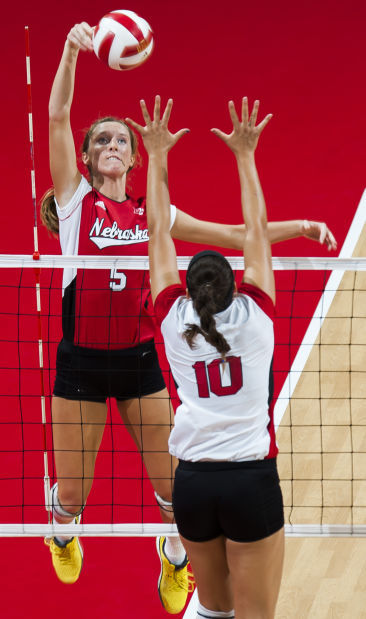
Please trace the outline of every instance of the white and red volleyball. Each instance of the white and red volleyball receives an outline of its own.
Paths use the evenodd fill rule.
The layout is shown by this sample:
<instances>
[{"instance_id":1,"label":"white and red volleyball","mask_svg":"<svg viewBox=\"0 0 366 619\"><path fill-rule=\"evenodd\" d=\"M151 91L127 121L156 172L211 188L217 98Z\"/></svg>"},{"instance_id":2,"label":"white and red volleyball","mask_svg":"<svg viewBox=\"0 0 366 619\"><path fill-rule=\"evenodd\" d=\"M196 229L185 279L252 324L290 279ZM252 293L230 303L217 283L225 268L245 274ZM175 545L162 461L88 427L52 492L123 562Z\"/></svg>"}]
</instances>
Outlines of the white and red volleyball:
<instances>
[{"instance_id":1,"label":"white and red volleyball","mask_svg":"<svg viewBox=\"0 0 366 619\"><path fill-rule=\"evenodd\" d=\"M105 15L94 29L93 40L93 44L94 50L98 58L112 69L119 70L127 70L132 69L140 65L147 60L152 51L154 43L153 38L153 32L148 22L132 11L126 10L115 10Z\"/></svg>"}]
</instances>

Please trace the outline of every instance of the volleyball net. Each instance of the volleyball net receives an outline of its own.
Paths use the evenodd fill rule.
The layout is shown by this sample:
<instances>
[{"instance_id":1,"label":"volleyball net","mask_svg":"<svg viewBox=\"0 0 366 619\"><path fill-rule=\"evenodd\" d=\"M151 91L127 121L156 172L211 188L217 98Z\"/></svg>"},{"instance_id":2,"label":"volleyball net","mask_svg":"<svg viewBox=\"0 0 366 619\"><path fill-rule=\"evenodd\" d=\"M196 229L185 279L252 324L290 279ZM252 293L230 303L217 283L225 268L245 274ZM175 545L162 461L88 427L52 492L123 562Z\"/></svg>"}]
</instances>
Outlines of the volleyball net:
<instances>
[{"instance_id":1,"label":"volleyball net","mask_svg":"<svg viewBox=\"0 0 366 619\"><path fill-rule=\"evenodd\" d=\"M338 534L364 535L366 531L366 290L366 258L341 258L325 259L316 258L273 258L277 295L275 329L274 381L275 419L279 449L278 463L284 500L287 534L299 535ZM136 258L43 256L36 262L29 256L2 255L0 259L1 315L0 404L0 536L37 535L53 535L46 506L49 510L48 486L57 481L53 456L51 399L55 372L56 349L61 337L61 310L62 270L65 266L79 269L112 269L119 273L129 269L148 270L147 257ZM66 525L81 535L155 535L176 532L175 525L162 525L152 488L141 458L113 403L108 404L108 418L97 460L93 486L80 525ZM229 258L238 282L243 273L243 259ZM181 257L178 262L183 281L189 258ZM168 367L162 367L166 382L171 381Z\"/></svg>"}]
</instances>

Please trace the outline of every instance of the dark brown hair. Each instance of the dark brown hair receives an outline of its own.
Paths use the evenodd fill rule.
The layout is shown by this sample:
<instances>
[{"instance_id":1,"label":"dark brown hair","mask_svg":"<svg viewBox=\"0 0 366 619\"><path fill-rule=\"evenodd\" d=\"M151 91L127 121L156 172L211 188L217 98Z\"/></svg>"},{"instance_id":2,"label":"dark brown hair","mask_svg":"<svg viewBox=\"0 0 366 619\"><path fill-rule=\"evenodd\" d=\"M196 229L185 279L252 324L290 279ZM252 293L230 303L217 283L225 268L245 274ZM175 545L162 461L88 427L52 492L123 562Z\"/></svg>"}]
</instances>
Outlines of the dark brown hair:
<instances>
[{"instance_id":1,"label":"dark brown hair","mask_svg":"<svg viewBox=\"0 0 366 619\"><path fill-rule=\"evenodd\" d=\"M140 165L140 156L138 150L138 139L135 133L127 124L124 120L113 116L108 116L97 120L86 130L81 149L82 153L87 153L89 148L91 136L96 127L105 122L117 122L124 125L127 129L130 137L132 154L134 157L134 164L128 169L127 174L135 167ZM54 195L54 188L52 187L46 191L46 192L41 199L40 204L40 216L43 224L52 234L57 235L59 231L59 223ZM92 185L93 180L92 175L92 171L88 165L89 181Z\"/></svg>"},{"instance_id":2,"label":"dark brown hair","mask_svg":"<svg viewBox=\"0 0 366 619\"><path fill-rule=\"evenodd\" d=\"M231 303L234 289L234 279L233 272L229 263L220 253L211 251L204 251L194 256L187 270L187 287L193 303L194 308L200 318L200 325L188 323L183 335L191 349L195 348L195 337L199 334L203 336L206 341L217 349L218 353L224 358L229 351L230 347L223 335L217 331L214 315L228 307Z\"/></svg>"}]
</instances>

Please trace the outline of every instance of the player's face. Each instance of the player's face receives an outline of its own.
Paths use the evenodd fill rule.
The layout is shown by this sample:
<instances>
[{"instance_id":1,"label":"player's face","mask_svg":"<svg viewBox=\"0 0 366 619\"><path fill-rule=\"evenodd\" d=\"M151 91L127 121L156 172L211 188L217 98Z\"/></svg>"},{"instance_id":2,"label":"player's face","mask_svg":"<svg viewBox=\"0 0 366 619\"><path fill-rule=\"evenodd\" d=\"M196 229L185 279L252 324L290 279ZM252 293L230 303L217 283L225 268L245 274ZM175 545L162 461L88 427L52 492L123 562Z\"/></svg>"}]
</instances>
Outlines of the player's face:
<instances>
[{"instance_id":1,"label":"player's face","mask_svg":"<svg viewBox=\"0 0 366 619\"><path fill-rule=\"evenodd\" d=\"M123 176L134 163L134 158L132 153L130 136L128 130L123 124L116 122L104 122L96 126L90 138L88 152L83 154L83 161L87 166L91 168L93 176L101 175L109 177L116 178Z\"/></svg>"}]
</instances>

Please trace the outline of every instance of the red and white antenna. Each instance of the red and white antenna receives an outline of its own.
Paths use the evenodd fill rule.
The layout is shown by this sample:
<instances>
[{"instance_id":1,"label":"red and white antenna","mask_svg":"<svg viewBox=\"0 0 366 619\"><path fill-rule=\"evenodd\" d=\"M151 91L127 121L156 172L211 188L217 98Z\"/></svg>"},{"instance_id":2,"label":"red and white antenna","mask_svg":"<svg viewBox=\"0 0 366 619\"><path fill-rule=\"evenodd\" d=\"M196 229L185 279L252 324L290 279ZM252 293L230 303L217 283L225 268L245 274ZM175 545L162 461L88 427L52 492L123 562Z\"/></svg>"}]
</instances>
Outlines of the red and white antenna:
<instances>
[{"instance_id":1,"label":"red and white antenna","mask_svg":"<svg viewBox=\"0 0 366 619\"><path fill-rule=\"evenodd\" d=\"M48 520L50 521L51 502L50 491L50 482L48 469L46 412L44 382L44 363L41 312L40 275L40 266L34 268L36 284L36 296L38 323L38 338L39 360L41 391L41 404L43 439L44 465L44 481L45 505L48 512ZM31 76L30 65L30 56L29 27L25 26L25 33L26 68L27 90L27 96L30 150L31 186L32 193L33 211L34 248L33 257L34 260L39 260L40 256L39 252L38 241L37 203L36 198L35 169L33 131L32 102Z\"/></svg>"}]
</instances>

